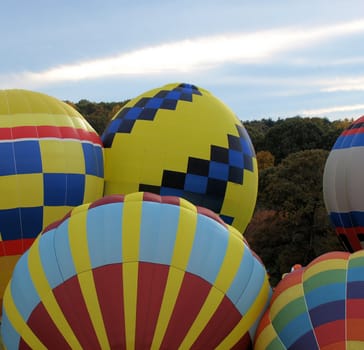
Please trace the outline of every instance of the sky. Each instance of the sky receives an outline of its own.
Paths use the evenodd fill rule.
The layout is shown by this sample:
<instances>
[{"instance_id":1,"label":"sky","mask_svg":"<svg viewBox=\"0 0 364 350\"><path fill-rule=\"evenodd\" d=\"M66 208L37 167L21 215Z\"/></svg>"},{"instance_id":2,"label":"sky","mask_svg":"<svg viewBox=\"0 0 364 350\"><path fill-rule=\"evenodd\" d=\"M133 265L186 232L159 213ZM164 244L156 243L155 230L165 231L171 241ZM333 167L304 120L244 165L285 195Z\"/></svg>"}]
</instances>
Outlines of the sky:
<instances>
[{"instance_id":1,"label":"sky","mask_svg":"<svg viewBox=\"0 0 364 350\"><path fill-rule=\"evenodd\" d=\"M181 82L193 84L205 89L224 102L242 120L278 119L296 116L323 117L333 120L348 118L356 119L364 114L364 0L356 0L143 0L0 0L0 7L0 89L18 88L42 92L60 99L75 102L84 99L95 102L115 102L133 98L147 91L170 83Z\"/></svg>"}]
</instances>

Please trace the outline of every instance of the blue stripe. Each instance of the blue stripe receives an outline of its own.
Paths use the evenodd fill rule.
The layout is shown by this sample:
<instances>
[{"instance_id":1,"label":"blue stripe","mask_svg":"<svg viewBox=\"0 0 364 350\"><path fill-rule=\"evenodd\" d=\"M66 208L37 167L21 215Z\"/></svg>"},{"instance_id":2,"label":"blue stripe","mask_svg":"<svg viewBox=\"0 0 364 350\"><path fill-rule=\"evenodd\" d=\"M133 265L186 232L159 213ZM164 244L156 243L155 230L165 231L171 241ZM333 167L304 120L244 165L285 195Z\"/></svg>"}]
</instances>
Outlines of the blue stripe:
<instances>
[{"instance_id":1,"label":"blue stripe","mask_svg":"<svg viewBox=\"0 0 364 350\"><path fill-rule=\"evenodd\" d=\"M88 247L92 268L96 268L104 265L118 263L122 262L122 223L121 216L123 205L123 203L118 202L92 208L88 210L87 221L87 237Z\"/></svg>"},{"instance_id":2,"label":"blue stripe","mask_svg":"<svg viewBox=\"0 0 364 350\"><path fill-rule=\"evenodd\" d=\"M3 312L2 318L2 322L0 330L1 330L1 335L3 342L4 345L6 345L7 349L19 349L20 341L20 334L15 330L6 313L7 312Z\"/></svg>"},{"instance_id":3,"label":"blue stripe","mask_svg":"<svg viewBox=\"0 0 364 350\"><path fill-rule=\"evenodd\" d=\"M2 235L2 240L10 240L26 238L34 238L42 231L43 227L43 207L42 206L38 207L18 208L4 209L0 210L0 231Z\"/></svg>"},{"instance_id":4,"label":"blue stripe","mask_svg":"<svg viewBox=\"0 0 364 350\"><path fill-rule=\"evenodd\" d=\"M301 337L308 333L312 331L312 326L308 314L304 312L288 323L278 335L281 339L287 349ZM274 318L272 323L274 327Z\"/></svg>"},{"instance_id":5,"label":"blue stripe","mask_svg":"<svg viewBox=\"0 0 364 350\"><path fill-rule=\"evenodd\" d=\"M347 135L340 135L336 141L333 147L333 150L340 149L342 149L354 147L359 147L364 146L364 133L355 133L357 134Z\"/></svg>"},{"instance_id":6,"label":"blue stripe","mask_svg":"<svg viewBox=\"0 0 364 350\"><path fill-rule=\"evenodd\" d=\"M34 286L32 279L30 275L28 264L28 257L29 255L28 250L19 260L14 269L12 279L10 283L11 293L15 304L23 319L27 321L31 313L38 304L39 304L40 300L39 296Z\"/></svg>"},{"instance_id":7,"label":"blue stripe","mask_svg":"<svg viewBox=\"0 0 364 350\"><path fill-rule=\"evenodd\" d=\"M13 175L17 174L16 173L15 162L14 150L13 149L14 143L12 142L3 142L5 143L0 143L0 176Z\"/></svg>"},{"instance_id":8,"label":"blue stripe","mask_svg":"<svg viewBox=\"0 0 364 350\"><path fill-rule=\"evenodd\" d=\"M309 314L314 329L322 325L339 320L345 320L346 316L345 314L346 308L345 309L346 304L345 295L344 299L331 302L327 303L322 303L315 308L309 310Z\"/></svg>"},{"instance_id":9,"label":"blue stripe","mask_svg":"<svg viewBox=\"0 0 364 350\"><path fill-rule=\"evenodd\" d=\"M253 261L253 267L251 271L247 271L247 274L249 274L249 278L247 280L246 288L242 290L242 293L236 305L237 308L241 314L241 315L245 315L251 307L255 301L258 295L261 290L264 280L265 276L265 270L261 264L256 259L252 257Z\"/></svg>"},{"instance_id":10,"label":"blue stripe","mask_svg":"<svg viewBox=\"0 0 364 350\"><path fill-rule=\"evenodd\" d=\"M155 203L156 202L143 202L142 213L140 239L140 261L156 263L161 264L170 265L172 259L178 226L180 211L180 207L175 205Z\"/></svg>"},{"instance_id":11,"label":"blue stripe","mask_svg":"<svg viewBox=\"0 0 364 350\"><path fill-rule=\"evenodd\" d=\"M239 268L229 289L227 293L228 298L234 303L232 304L237 304L242 294L246 288L252 276L254 261L253 257L248 247L243 243L239 243L244 245L244 253L240 262Z\"/></svg>"},{"instance_id":12,"label":"blue stripe","mask_svg":"<svg viewBox=\"0 0 364 350\"><path fill-rule=\"evenodd\" d=\"M41 259L42 265L43 270L45 274L50 285L51 289L53 289L59 285L64 281L59 269L58 265L58 261L55 253L54 244L54 231L57 229L53 229L53 230L46 232L42 237L39 242L39 254Z\"/></svg>"},{"instance_id":13,"label":"blue stripe","mask_svg":"<svg viewBox=\"0 0 364 350\"><path fill-rule=\"evenodd\" d=\"M322 304L331 302L344 299L346 291L346 283L330 283L330 284L319 287L305 294L306 304L307 302L308 309L312 309Z\"/></svg>"},{"instance_id":14,"label":"blue stripe","mask_svg":"<svg viewBox=\"0 0 364 350\"><path fill-rule=\"evenodd\" d=\"M358 211L352 211L350 212L331 212L330 214L330 218L335 227L343 227L347 228L360 226L364 226L364 212Z\"/></svg>"},{"instance_id":15,"label":"blue stripe","mask_svg":"<svg viewBox=\"0 0 364 350\"><path fill-rule=\"evenodd\" d=\"M86 174L101 177L103 176L103 162L102 151L101 147L88 143L82 143L82 147L84 156L85 166L85 172Z\"/></svg>"},{"instance_id":16,"label":"blue stripe","mask_svg":"<svg viewBox=\"0 0 364 350\"><path fill-rule=\"evenodd\" d=\"M363 282L364 278L364 266L354 266L356 267L350 266L351 259L354 260L356 259L351 258L349 261L349 263L347 273L347 282Z\"/></svg>"},{"instance_id":17,"label":"blue stripe","mask_svg":"<svg viewBox=\"0 0 364 350\"><path fill-rule=\"evenodd\" d=\"M54 173L43 173L44 197L44 205L49 206L75 206L79 205L83 203L85 184L85 174L76 174Z\"/></svg>"},{"instance_id":18,"label":"blue stripe","mask_svg":"<svg viewBox=\"0 0 364 350\"><path fill-rule=\"evenodd\" d=\"M204 215L199 214L198 217L194 241L188 264L186 271L192 273L201 277L211 284L214 284L223 262L225 256L229 238L227 229L216 221Z\"/></svg>"},{"instance_id":19,"label":"blue stripe","mask_svg":"<svg viewBox=\"0 0 364 350\"><path fill-rule=\"evenodd\" d=\"M73 262L73 258L71 253L70 246L68 228L69 219L65 220L67 221L61 223L56 230L55 230L48 233L54 234L54 242L56 258L57 259L61 275L62 275L64 280L67 280L72 277L76 275L76 271Z\"/></svg>"},{"instance_id":20,"label":"blue stripe","mask_svg":"<svg viewBox=\"0 0 364 350\"><path fill-rule=\"evenodd\" d=\"M364 299L364 282L363 280L361 281L357 281L348 283L347 286L347 299Z\"/></svg>"},{"instance_id":21,"label":"blue stripe","mask_svg":"<svg viewBox=\"0 0 364 350\"><path fill-rule=\"evenodd\" d=\"M16 172L19 174L42 173L42 161L39 143L39 141L23 141L21 142L14 142L14 152L16 164Z\"/></svg>"}]
</instances>

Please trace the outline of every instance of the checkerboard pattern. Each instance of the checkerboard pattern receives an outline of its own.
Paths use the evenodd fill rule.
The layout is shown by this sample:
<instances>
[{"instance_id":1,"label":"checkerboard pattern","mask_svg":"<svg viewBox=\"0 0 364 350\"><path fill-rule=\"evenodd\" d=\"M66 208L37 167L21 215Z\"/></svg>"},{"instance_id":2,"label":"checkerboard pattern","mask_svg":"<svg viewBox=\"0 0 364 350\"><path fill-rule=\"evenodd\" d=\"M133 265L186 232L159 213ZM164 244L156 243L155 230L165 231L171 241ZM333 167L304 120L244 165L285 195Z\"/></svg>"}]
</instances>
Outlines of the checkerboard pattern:
<instances>
[{"instance_id":1,"label":"checkerboard pattern","mask_svg":"<svg viewBox=\"0 0 364 350\"><path fill-rule=\"evenodd\" d=\"M111 147L114 137L116 133L130 133L138 120L146 120L153 121L159 109L175 110L179 101L183 101L192 102L193 98L193 95L201 95L201 93L196 86L183 83L171 90L159 90L156 95L150 98L148 97L143 97L136 101L134 106L122 108L121 110L111 122L108 127L107 133L102 134L102 141L105 148Z\"/></svg>"}]
</instances>

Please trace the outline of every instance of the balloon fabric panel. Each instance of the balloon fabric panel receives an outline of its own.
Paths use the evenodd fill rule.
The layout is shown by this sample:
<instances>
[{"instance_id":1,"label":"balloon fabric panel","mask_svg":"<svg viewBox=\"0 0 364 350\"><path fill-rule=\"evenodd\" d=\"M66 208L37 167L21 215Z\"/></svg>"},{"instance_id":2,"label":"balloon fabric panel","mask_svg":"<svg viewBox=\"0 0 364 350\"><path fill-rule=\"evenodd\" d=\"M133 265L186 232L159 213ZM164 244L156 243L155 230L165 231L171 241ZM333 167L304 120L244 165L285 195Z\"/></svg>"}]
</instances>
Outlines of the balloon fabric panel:
<instances>
[{"instance_id":1,"label":"balloon fabric panel","mask_svg":"<svg viewBox=\"0 0 364 350\"><path fill-rule=\"evenodd\" d=\"M118 346L126 348L147 349L164 347L171 348L182 346L189 348L233 348L239 343L249 350L257 321L266 305L271 292L264 268L243 242L236 230L228 226L217 216L203 208L196 207L184 199L173 197L161 197L146 193L134 193L124 196L108 196L96 202L76 207L64 219L49 227L20 259L6 293L4 304L4 321L1 329L5 344L13 344L16 348L24 346L52 348L58 344L73 348L91 348L91 343L106 347ZM252 279L247 283L238 283L235 279L241 279L244 261L248 263L246 273ZM198 264L197 249L201 250L203 264ZM214 261L215 256L219 257L220 267ZM45 328L41 326L44 321L51 325ZM230 300L229 293L236 298ZM256 298L245 298L254 294ZM211 239L210 245L204 246Z\"/></svg>"},{"instance_id":2,"label":"balloon fabric panel","mask_svg":"<svg viewBox=\"0 0 364 350\"><path fill-rule=\"evenodd\" d=\"M363 200L364 194L362 183L362 178L364 159L364 115L356 120L345 130L341 134L337 139L330 153L325 165L323 180L324 198L326 207L337 234L340 239L349 252L353 252L362 249L364 245L364 204Z\"/></svg>"}]
</instances>

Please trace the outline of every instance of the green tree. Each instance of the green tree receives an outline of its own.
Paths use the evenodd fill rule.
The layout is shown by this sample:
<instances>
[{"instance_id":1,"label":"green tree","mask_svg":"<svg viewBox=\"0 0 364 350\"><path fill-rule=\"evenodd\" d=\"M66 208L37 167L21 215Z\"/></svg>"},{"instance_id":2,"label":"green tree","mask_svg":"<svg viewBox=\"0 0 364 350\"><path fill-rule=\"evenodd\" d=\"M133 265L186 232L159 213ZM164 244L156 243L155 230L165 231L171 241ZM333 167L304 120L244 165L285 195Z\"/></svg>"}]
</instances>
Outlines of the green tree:
<instances>
[{"instance_id":1,"label":"green tree","mask_svg":"<svg viewBox=\"0 0 364 350\"><path fill-rule=\"evenodd\" d=\"M302 151L291 154L278 165L261 171L259 182L259 190L257 206L257 210L252 221L254 225L249 225L245 235L252 247L262 259L271 275L272 282L276 283L284 272L288 272L293 264L298 263L306 265L316 257L328 251L343 249L330 223L323 200L322 183L323 170L329 152L319 149ZM268 210L275 214L261 220L261 224L253 220L263 212Z\"/></svg>"},{"instance_id":2,"label":"green tree","mask_svg":"<svg viewBox=\"0 0 364 350\"><path fill-rule=\"evenodd\" d=\"M277 164L283 159L292 153L308 149L312 149L321 148L321 145L323 133L322 129L314 122L308 118L295 117L282 120L280 120L272 127L267 131L264 144L265 150L269 150L274 155L276 163Z\"/></svg>"}]
</instances>

